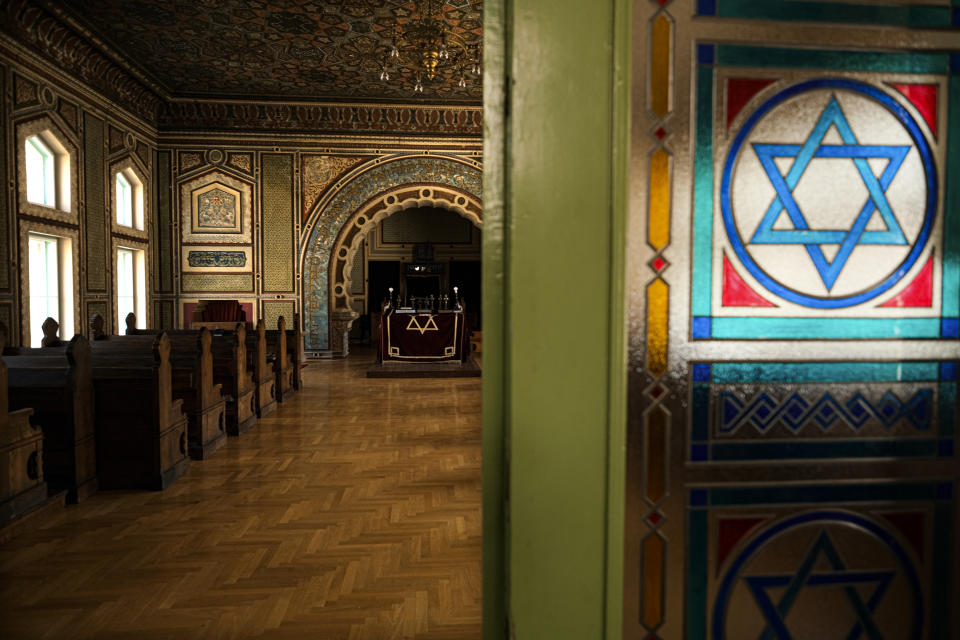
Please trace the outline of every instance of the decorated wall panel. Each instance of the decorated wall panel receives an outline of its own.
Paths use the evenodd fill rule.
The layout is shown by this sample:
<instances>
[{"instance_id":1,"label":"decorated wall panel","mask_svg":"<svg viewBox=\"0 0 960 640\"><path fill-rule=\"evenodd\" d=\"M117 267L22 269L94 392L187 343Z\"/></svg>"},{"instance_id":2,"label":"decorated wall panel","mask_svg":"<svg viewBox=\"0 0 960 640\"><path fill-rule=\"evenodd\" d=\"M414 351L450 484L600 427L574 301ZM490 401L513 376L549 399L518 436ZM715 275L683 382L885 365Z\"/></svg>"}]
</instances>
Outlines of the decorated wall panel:
<instances>
[{"instance_id":1,"label":"decorated wall panel","mask_svg":"<svg viewBox=\"0 0 960 640\"><path fill-rule=\"evenodd\" d=\"M88 287L91 291L106 292L107 287L106 266L106 222L104 216L106 208L104 153L104 125L103 120L90 114L85 114L84 119L86 213L85 237L88 249L86 262Z\"/></svg>"},{"instance_id":2,"label":"decorated wall panel","mask_svg":"<svg viewBox=\"0 0 960 640\"><path fill-rule=\"evenodd\" d=\"M3 125L0 129L0 149L4 150L0 155L0 176L7 176L7 119L6 115L7 107L6 93L7 67L0 65L0 96L5 96L0 102L0 121ZM0 246L0 292L9 293L11 288L10 284L10 247L9 242L2 242ZM0 233L4 238L8 238L10 223L10 209L8 196L0 197ZM9 323L5 323L9 331L10 327Z\"/></svg>"},{"instance_id":3,"label":"decorated wall panel","mask_svg":"<svg viewBox=\"0 0 960 640\"><path fill-rule=\"evenodd\" d=\"M263 319L267 328L276 328L280 316L284 317L287 326L291 326L297 306L295 301L270 302L266 301L263 304Z\"/></svg>"},{"instance_id":4,"label":"decorated wall panel","mask_svg":"<svg viewBox=\"0 0 960 640\"><path fill-rule=\"evenodd\" d=\"M954 638L960 623L953 609L960 573L957 449L960 288L960 156L960 71L956 33L957 10L949 1L864 3L715 0L664 0L636 4L633 137L629 250L630 344L627 511L624 618L625 636L651 639L855 637Z\"/></svg>"},{"instance_id":5,"label":"decorated wall panel","mask_svg":"<svg viewBox=\"0 0 960 640\"><path fill-rule=\"evenodd\" d=\"M263 287L265 291L278 292L291 292L295 290L293 207L294 190L293 159L291 155L271 155L262 156L261 178L263 187L262 220L263 248Z\"/></svg>"},{"instance_id":6,"label":"decorated wall panel","mask_svg":"<svg viewBox=\"0 0 960 640\"><path fill-rule=\"evenodd\" d=\"M254 279L252 274L233 275L229 274L200 274L186 273L181 276L181 288L184 293L198 292L245 293L252 293L254 289Z\"/></svg>"},{"instance_id":7,"label":"decorated wall panel","mask_svg":"<svg viewBox=\"0 0 960 640\"><path fill-rule=\"evenodd\" d=\"M162 150L156 154L157 180L156 242L157 249L156 254L157 273L154 279L156 290L161 293L173 293L173 276L174 242L172 221L173 215L171 204L171 153Z\"/></svg>"},{"instance_id":8,"label":"decorated wall panel","mask_svg":"<svg viewBox=\"0 0 960 640\"><path fill-rule=\"evenodd\" d=\"M222 170L214 169L182 181L179 188L179 208L181 224L181 243L218 243L226 245L253 244L253 204L251 183L234 176Z\"/></svg>"}]
</instances>

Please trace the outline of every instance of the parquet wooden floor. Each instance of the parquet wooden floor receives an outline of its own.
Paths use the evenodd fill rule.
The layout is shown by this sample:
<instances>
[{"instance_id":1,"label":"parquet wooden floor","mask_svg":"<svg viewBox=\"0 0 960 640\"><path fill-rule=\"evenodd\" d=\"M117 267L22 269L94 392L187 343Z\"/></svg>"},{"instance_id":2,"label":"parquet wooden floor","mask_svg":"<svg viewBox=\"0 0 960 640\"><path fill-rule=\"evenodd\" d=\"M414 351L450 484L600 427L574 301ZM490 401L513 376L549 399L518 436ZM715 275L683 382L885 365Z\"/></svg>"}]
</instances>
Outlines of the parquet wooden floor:
<instances>
[{"instance_id":1,"label":"parquet wooden floor","mask_svg":"<svg viewBox=\"0 0 960 640\"><path fill-rule=\"evenodd\" d=\"M366 379L363 373L373 358L352 357L345 361L313 361L304 371L305 389L243 436L233 439L211 459L193 462L189 473L163 492L101 492L79 505L69 506L40 528L0 545L0 638L101 639L206 638L308 638L312 640L386 640L396 638L467 640L480 637L480 427L480 379Z\"/></svg>"}]
</instances>

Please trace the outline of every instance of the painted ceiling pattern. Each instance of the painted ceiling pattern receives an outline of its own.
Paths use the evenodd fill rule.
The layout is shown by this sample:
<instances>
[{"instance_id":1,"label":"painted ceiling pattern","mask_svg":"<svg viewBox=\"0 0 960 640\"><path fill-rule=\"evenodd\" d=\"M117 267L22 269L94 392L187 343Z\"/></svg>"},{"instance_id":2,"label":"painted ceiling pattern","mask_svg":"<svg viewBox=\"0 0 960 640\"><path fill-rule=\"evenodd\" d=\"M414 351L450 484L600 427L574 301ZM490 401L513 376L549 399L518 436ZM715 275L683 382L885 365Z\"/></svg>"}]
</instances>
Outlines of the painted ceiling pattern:
<instances>
[{"instance_id":1,"label":"painted ceiling pattern","mask_svg":"<svg viewBox=\"0 0 960 640\"><path fill-rule=\"evenodd\" d=\"M76 0L58 5L176 97L239 98L267 98L346 101L401 101L405 102L479 104L483 96L479 77L464 88L457 87L458 78L447 75L425 85L425 92L414 95L412 77L380 81L380 62L389 51L396 25L406 23L415 15L416 3L407 0L140 0ZM441 9L448 26L469 41L482 41L482 0L447 0Z\"/></svg>"}]
</instances>

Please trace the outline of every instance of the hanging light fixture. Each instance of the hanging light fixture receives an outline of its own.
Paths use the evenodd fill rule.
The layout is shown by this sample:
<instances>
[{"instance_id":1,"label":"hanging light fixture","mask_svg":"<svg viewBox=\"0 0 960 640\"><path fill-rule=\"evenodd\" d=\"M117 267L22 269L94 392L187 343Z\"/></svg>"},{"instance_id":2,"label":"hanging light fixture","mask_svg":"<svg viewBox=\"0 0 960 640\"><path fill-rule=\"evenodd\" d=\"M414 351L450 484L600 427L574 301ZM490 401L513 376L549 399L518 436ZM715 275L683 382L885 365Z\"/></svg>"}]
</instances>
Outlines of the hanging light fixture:
<instances>
[{"instance_id":1,"label":"hanging light fixture","mask_svg":"<svg viewBox=\"0 0 960 640\"><path fill-rule=\"evenodd\" d=\"M415 94L423 93L425 86L439 78L449 78L461 88L466 88L471 80L479 76L481 55L479 41L469 41L452 30L442 18L441 10L442 0L426 0L421 4L415 3L414 17L406 24L396 26L391 46L381 61L380 80L387 83L394 76L402 77L404 70L415 80L413 90Z\"/></svg>"}]
</instances>

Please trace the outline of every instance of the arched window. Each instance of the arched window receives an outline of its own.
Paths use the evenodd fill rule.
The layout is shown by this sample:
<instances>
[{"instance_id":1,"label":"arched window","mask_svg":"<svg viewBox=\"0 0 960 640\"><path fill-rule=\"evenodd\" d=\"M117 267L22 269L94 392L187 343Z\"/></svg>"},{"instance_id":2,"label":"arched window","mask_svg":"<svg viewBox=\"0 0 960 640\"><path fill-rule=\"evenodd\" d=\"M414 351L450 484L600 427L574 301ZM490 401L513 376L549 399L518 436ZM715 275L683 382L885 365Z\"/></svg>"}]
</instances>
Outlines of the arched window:
<instances>
[{"instance_id":1,"label":"arched window","mask_svg":"<svg viewBox=\"0 0 960 640\"><path fill-rule=\"evenodd\" d=\"M27 195L28 202L52 207L56 206L56 185L55 154L43 141L38 134L27 138L25 146Z\"/></svg>"},{"instance_id":2,"label":"arched window","mask_svg":"<svg viewBox=\"0 0 960 640\"><path fill-rule=\"evenodd\" d=\"M25 194L27 203L55 209L64 212L72 211L71 194L71 157L66 147L50 129L24 137L24 153L21 166L26 190Z\"/></svg>"},{"instance_id":3,"label":"arched window","mask_svg":"<svg viewBox=\"0 0 960 640\"><path fill-rule=\"evenodd\" d=\"M117 220L118 223L125 226L133 226L133 191L128 181L121 172L116 175Z\"/></svg>"},{"instance_id":4,"label":"arched window","mask_svg":"<svg viewBox=\"0 0 960 640\"><path fill-rule=\"evenodd\" d=\"M143 188L142 183L137 176L130 168L118 171L115 175L115 204L116 220L118 225L134 228L140 230L144 230L143 209Z\"/></svg>"}]
</instances>

